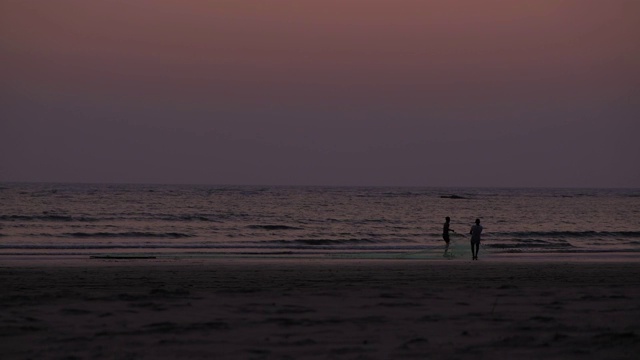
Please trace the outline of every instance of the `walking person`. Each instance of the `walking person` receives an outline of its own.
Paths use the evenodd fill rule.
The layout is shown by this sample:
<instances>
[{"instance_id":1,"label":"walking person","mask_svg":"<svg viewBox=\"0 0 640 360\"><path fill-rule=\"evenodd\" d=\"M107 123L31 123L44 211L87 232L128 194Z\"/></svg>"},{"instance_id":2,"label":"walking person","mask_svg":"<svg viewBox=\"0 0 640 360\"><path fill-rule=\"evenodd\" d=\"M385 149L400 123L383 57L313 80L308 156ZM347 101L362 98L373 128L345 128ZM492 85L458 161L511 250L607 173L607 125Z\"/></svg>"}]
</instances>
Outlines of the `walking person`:
<instances>
[{"instance_id":1,"label":"walking person","mask_svg":"<svg viewBox=\"0 0 640 360\"><path fill-rule=\"evenodd\" d=\"M449 232L456 232L452 229L450 229L450 217L447 216L445 219L445 222L443 226L443 234L442 232L443 239L446 243L444 252L443 256L446 257L448 256L448 251L450 243L450 242Z\"/></svg>"},{"instance_id":2,"label":"walking person","mask_svg":"<svg viewBox=\"0 0 640 360\"><path fill-rule=\"evenodd\" d=\"M472 226L470 232L471 236L471 240L472 260L478 260L478 252L481 239L481 235L483 228L480 224L480 220L476 218L475 223L476 224Z\"/></svg>"}]
</instances>

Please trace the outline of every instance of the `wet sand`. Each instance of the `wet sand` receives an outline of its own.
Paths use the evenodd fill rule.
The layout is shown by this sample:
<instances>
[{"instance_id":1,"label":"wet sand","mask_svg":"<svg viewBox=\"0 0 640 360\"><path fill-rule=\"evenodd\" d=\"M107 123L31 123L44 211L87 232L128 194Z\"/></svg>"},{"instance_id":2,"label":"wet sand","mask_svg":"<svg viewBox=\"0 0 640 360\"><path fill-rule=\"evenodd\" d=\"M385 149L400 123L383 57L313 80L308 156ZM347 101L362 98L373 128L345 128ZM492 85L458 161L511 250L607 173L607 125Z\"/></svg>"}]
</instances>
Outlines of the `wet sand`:
<instances>
[{"instance_id":1,"label":"wet sand","mask_svg":"<svg viewBox=\"0 0 640 360\"><path fill-rule=\"evenodd\" d=\"M543 260L478 261L360 260L223 258L219 259L156 259L22 258L0 257L0 344L3 359L211 359L398 359L411 358L466 359L521 358L533 359L633 359L640 353L640 261L597 261Z\"/></svg>"}]
</instances>

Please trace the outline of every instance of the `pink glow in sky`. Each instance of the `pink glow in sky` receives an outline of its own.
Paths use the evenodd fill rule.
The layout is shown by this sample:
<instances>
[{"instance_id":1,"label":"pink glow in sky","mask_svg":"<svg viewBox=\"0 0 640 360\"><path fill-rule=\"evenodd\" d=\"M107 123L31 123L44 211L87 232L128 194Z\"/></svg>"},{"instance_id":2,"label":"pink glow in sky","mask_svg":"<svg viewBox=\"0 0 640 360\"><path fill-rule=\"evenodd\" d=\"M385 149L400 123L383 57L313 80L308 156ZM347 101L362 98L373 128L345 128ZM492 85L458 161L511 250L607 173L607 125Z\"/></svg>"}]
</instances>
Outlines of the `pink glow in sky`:
<instances>
[{"instance_id":1,"label":"pink glow in sky","mask_svg":"<svg viewBox=\"0 0 640 360\"><path fill-rule=\"evenodd\" d=\"M0 4L0 181L139 182L164 183L472 186L573 186L640 187L640 102L640 2L634 0L518 1L389 1L367 0L317 1L196 1L192 0L18 1L4 0Z\"/></svg>"}]
</instances>

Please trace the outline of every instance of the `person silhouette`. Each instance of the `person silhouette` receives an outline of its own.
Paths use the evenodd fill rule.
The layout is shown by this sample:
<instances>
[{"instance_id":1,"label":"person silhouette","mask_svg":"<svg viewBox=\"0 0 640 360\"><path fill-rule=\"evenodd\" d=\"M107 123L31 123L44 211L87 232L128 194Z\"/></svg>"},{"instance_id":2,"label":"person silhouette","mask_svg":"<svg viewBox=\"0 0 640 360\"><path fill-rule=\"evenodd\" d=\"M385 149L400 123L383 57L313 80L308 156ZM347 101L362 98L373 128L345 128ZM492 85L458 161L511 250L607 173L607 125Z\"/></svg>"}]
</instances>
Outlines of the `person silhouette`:
<instances>
[{"instance_id":1,"label":"person silhouette","mask_svg":"<svg viewBox=\"0 0 640 360\"><path fill-rule=\"evenodd\" d=\"M481 235L483 228L480 224L480 220L476 218L475 223L476 224L472 226L470 232L471 236L471 240L472 260L478 260L478 252L481 239Z\"/></svg>"},{"instance_id":2,"label":"person silhouette","mask_svg":"<svg viewBox=\"0 0 640 360\"><path fill-rule=\"evenodd\" d=\"M449 232L455 232L454 230L449 228L450 224L450 217L447 216L445 219L445 222L443 226L443 230L442 237L446 244L443 256L447 257L450 243L450 242Z\"/></svg>"}]
</instances>

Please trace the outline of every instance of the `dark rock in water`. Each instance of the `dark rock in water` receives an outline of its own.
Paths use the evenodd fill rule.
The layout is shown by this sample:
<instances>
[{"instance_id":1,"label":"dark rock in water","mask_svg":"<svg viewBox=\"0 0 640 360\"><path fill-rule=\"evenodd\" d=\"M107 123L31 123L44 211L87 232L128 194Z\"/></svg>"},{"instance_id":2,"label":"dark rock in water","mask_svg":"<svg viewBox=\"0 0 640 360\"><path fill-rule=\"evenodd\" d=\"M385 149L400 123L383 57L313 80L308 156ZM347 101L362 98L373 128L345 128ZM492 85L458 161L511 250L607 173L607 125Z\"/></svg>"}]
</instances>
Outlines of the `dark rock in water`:
<instances>
[{"instance_id":1,"label":"dark rock in water","mask_svg":"<svg viewBox=\"0 0 640 360\"><path fill-rule=\"evenodd\" d=\"M457 199L466 199L465 197L457 195L443 195L439 197L442 197L440 198Z\"/></svg>"}]
</instances>

